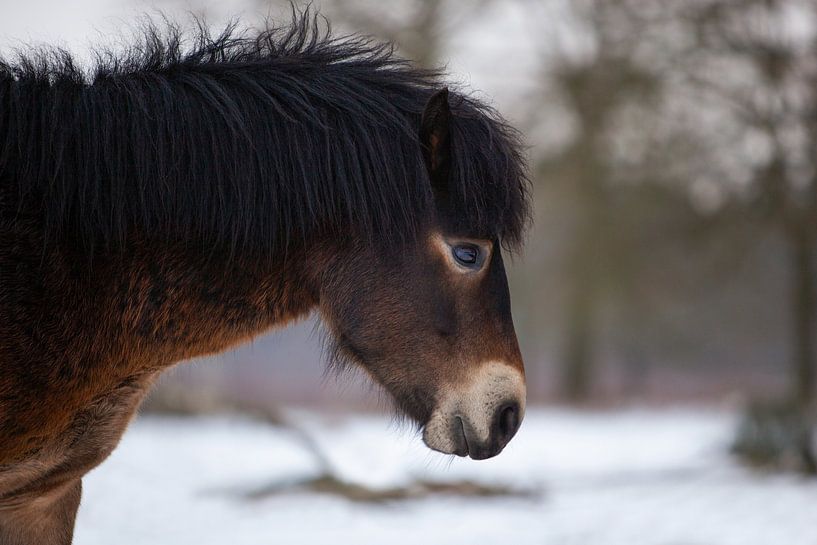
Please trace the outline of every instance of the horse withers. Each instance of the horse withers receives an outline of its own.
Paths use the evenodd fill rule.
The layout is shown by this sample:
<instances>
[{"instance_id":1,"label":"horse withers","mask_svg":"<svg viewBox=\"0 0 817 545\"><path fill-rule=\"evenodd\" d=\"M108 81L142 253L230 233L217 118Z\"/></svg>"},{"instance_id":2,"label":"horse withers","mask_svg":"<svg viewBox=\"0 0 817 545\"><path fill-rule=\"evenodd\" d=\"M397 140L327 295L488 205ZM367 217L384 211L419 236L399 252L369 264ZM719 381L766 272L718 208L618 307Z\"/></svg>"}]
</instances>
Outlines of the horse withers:
<instances>
[{"instance_id":1,"label":"horse withers","mask_svg":"<svg viewBox=\"0 0 817 545\"><path fill-rule=\"evenodd\" d=\"M192 49L185 49L178 29L148 29L143 42L122 59L107 53L89 77L65 53L33 53L14 62L0 62L0 544L70 544L83 475L109 456L156 376L178 361L217 352L317 310L331 335L331 363L359 366L390 393L397 409L419 425L425 444L440 452L481 459L497 455L517 432L525 409L525 378L512 322L502 248L518 248L528 219L527 183L517 133L481 102L446 89L439 74L414 68L384 46L356 37L334 38L305 13L285 28L264 30L252 37L236 36L232 28L214 38L202 31Z\"/></svg>"}]
</instances>

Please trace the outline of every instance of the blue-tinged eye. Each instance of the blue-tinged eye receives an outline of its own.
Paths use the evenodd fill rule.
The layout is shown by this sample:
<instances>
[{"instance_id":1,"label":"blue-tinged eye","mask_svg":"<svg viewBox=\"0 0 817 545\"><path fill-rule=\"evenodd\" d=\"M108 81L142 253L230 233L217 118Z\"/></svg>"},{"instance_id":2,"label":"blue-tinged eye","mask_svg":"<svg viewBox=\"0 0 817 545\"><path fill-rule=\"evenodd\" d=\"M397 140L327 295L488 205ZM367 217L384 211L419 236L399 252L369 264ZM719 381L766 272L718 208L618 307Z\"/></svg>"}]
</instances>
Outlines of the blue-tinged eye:
<instances>
[{"instance_id":1,"label":"blue-tinged eye","mask_svg":"<svg viewBox=\"0 0 817 545\"><path fill-rule=\"evenodd\" d=\"M452 247L453 254L458 263L464 266L471 268L478 264L480 255L480 250L477 246L471 245L459 245Z\"/></svg>"}]
</instances>

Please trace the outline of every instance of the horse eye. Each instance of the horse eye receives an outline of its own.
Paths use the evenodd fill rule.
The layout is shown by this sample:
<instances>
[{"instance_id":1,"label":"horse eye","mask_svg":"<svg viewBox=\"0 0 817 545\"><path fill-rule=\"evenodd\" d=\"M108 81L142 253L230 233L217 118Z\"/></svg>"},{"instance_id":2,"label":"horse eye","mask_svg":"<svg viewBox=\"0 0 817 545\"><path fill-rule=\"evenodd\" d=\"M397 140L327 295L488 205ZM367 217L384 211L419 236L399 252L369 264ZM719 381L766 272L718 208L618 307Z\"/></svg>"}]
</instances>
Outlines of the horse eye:
<instances>
[{"instance_id":1,"label":"horse eye","mask_svg":"<svg viewBox=\"0 0 817 545\"><path fill-rule=\"evenodd\" d=\"M471 245L458 245L453 248L453 254L456 260L461 264L465 266L472 267L477 264L479 257L479 248Z\"/></svg>"}]
</instances>

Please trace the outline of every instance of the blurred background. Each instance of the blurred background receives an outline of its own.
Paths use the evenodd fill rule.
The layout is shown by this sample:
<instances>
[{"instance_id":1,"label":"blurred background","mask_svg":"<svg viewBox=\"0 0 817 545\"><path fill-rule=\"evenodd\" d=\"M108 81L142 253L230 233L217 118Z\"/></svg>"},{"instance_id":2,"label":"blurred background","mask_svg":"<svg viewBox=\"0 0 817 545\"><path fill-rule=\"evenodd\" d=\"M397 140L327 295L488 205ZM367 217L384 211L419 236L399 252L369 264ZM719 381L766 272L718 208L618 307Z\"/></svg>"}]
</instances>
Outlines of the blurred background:
<instances>
[{"instance_id":1,"label":"blurred background","mask_svg":"<svg viewBox=\"0 0 817 545\"><path fill-rule=\"evenodd\" d=\"M427 67L445 66L455 86L491 102L526 135L536 218L524 252L509 261L514 316L528 376L528 415L518 436L498 459L478 463L429 454L412 431L392 425L382 395L362 378L324 375L319 327L313 320L270 334L219 357L179 365L163 378L115 455L87 478L76 543L123 543L419 543L435 543L658 544L817 544L816 386L817 348L817 3L802 0L325 0L314 3L340 33L359 32L394 42L401 54ZM286 22L289 5L271 0L177 2L100 0L0 2L0 51L6 55L28 43L62 44L87 60L93 45L126 41L140 13L204 14L216 28L232 16L251 26L265 15Z\"/></svg>"}]
</instances>

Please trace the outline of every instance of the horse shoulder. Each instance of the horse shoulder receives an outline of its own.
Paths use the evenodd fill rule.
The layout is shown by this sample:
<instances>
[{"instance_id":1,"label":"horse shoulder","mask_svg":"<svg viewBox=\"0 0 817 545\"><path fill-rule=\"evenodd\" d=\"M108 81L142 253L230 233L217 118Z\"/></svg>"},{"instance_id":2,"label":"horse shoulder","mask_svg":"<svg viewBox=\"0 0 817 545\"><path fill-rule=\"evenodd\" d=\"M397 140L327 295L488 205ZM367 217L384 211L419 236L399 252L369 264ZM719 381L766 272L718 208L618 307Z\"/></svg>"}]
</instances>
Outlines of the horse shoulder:
<instances>
[{"instance_id":1,"label":"horse shoulder","mask_svg":"<svg viewBox=\"0 0 817 545\"><path fill-rule=\"evenodd\" d=\"M150 375L125 380L110 391L98 396L83 407L73 413L68 426L63 430L46 439L19 461L0 465L0 523L3 519L3 514L35 505L64 487L65 483L76 481L107 458L118 443L155 376Z\"/></svg>"}]
</instances>

